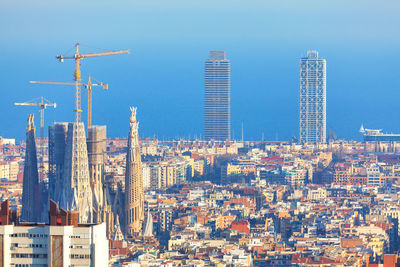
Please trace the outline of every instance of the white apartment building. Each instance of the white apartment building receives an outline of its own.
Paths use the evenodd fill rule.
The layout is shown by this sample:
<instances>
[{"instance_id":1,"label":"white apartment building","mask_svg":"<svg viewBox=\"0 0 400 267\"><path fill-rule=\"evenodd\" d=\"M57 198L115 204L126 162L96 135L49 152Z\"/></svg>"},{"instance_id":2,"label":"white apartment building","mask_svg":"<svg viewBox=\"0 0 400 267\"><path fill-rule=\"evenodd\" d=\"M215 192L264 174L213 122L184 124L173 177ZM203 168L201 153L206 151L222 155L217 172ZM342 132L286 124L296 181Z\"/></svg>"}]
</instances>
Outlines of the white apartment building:
<instances>
[{"instance_id":1,"label":"white apartment building","mask_svg":"<svg viewBox=\"0 0 400 267\"><path fill-rule=\"evenodd\" d=\"M0 225L0 266L23 267L59 267L70 267L74 266L85 267L108 266L108 258L109 252L108 245L108 241L106 237L106 225L103 223L96 225L60 226L56 225L52 226L48 225Z\"/></svg>"},{"instance_id":2,"label":"white apartment building","mask_svg":"<svg viewBox=\"0 0 400 267\"><path fill-rule=\"evenodd\" d=\"M373 186L379 186L381 182L381 175L380 171L379 166L375 165L369 166L371 167L366 168L367 176L367 184Z\"/></svg>"},{"instance_id":3,"label":"white apartment building","mask_svg":"<svg viewBox=\"0 0 400 267\"><path fill-rule=\"evenodd\" d=\"M144 190L146 190L150 188L151 184L151 167L150 167L145 164L143 164L142 167L143 186Z\"/></svg>"}]
</instances>

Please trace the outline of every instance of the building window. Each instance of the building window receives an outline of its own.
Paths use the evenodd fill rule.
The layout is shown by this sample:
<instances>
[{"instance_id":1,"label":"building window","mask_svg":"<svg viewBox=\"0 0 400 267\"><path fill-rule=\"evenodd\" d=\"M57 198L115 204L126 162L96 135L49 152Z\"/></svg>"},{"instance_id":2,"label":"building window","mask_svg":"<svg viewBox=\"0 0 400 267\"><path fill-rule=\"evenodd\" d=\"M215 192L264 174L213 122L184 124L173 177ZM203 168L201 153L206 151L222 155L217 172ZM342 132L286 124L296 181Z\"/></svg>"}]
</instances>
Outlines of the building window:
<instances>
[{"instance_id":1,"label":"building window","mask_svg":"<svg viewBox=\"0 0 400 267\"><path fill-rule=\"evenodd\" d=\"M71 254L70 257L72 259L91 259L91 255L89 254Z\"/></svg>"}]
</instances>

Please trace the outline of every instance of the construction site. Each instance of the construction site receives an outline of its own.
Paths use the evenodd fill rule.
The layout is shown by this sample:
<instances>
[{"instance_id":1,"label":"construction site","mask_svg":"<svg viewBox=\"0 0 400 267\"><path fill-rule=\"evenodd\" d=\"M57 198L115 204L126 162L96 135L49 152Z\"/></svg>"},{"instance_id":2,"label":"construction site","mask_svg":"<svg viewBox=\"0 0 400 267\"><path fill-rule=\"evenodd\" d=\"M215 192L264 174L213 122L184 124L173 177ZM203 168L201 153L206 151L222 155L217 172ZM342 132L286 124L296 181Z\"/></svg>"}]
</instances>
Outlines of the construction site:
<instances>
[{"instance_id":1,"label":"construction site","mask_svg":"<svg viewBox=\"0 0 400 267\"><path fill-rule=\"evenodd\" d=\"M23 203L25 203L21 219L28 222L44 222L48 221L47 214L49 200L55 201L62 209L79 211L79 223L102 223L113 218L105 196L103 165L106 154L105 148L106 132L106 126L92 125L93 108L92 91L96 86L108 91L108 84L101 82L93 82L93 78L88 74L86 83L82 81L81 65L87 58L129 54L129 50L123 50L95 53L80 53L80 43L74 45L74 52L72 56L57 55L56 58L61 62L72 60L74 64L74 82L28 81L32 84L56 86L54 85L74 86L74 122L55 122L49 126L48 138L45 138L45 110L50 107L56 108L57 104L48 100L42 96L37 99L24 102L14 102L15 106L33 106L39 108L40 116L40 138L36 138L33 114L28 115L27 142L27 149L25 163L23 194ZM82 119L82 90L87 90L87 115L86 128ZM29 209L28 203L36 208ZM48 163L43 159L48 157ZM36 145L39 149L36 152ZM49 144L44 144L47 140ZM36 170L37 162L39 166ZM113 221L108 222L112 225Z\"/></svg>"}]
</instances>

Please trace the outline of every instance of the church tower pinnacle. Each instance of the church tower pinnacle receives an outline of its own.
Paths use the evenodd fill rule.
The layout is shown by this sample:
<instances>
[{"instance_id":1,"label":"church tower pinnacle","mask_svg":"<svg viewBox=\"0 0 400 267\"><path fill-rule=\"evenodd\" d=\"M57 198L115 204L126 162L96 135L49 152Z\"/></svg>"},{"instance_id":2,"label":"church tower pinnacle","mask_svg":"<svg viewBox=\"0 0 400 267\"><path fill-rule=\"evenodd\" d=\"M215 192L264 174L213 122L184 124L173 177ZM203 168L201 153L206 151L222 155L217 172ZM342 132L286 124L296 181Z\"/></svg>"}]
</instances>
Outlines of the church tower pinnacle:
<instances>
[{"instance_id":1,"label":"church tower pinnacle","mask_svg":"<svg viewBox=\"0 0 400 267\"><path fill-rule=\"evenodd\" d=\"M142 226L144 219L144 196L142 172L141 158L138 131L139 124L136 119L136 113L137 109L131 106L130 131L128 139L128 144L126 160L125 183L125 232L127 237L140 235L142 232Z\"/></svg>"}]
</instances>

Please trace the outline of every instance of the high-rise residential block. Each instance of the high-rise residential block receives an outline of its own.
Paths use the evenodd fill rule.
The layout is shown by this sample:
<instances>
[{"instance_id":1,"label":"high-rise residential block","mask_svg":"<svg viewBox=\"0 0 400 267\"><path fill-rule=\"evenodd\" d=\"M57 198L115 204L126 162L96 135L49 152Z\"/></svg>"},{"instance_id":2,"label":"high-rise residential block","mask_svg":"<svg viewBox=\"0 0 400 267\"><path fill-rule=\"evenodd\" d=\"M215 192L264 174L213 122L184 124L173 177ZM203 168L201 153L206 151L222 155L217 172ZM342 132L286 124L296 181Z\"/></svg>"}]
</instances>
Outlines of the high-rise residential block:
<instances>
[{"instance_id":1,"label":"high-rise residential block","mask_svg":"<svg viewBox=\"0 0 400 267\"><path fill-rule=\"evenodd\" d=\"M308 50L307 57L300 59L300 91L299 132L299 139L300 143L307 143L314 144L326 142L326 60L318 56L318 52L314 50Z\"/></svg>"},{"instance_id":2,"label":"high-rise residential block","mask_svg":"<svg viewBox=\"0 0 400 267\"><path fill-rule=\"evenodd\" d=\"M131 108L130 127L130 131L128 139L128 144L126 160L125 181L125 232L127 237L134 237L142 234L142 226L144 219L144 195L143 182L141 158L138 131L139 124L136 119L136 108Z\"/></svg>"},{"instance_id":3,"label":"high-rise residential block","mask_svg":"<svg viewBox=\"0 0 400 267\"><path fill-rule=\"evenodd\" d=\"M59 210L55 202L50 202L50 208L48 214L49 220L48 224L21 223L18 219L18 212L9 210L8 200L1 204L0 217L0 266L50 266L54 267L69 266L108 266L109 254L108 241L106 237L106 224L78 224L78 212Z\"/></svg>"},{"instance_id":4,"label":"high-rise residential block","mask_svg":"<svg viewBox=\"0 0 400 267\"><path fill-rule=\"evenodd\" d=\"M205 61L205 86L204 109L204 135L206 140L211 140L211 139L223 141L230 139L230 61L226 57L226 53L223 51L210 51L209 59Z\"/></svg>"},{"instance_id":5,"label":"high-rise residential block","mask_svg":"<svg viewBox=\"0 0 400 267\"><path fill-rule=\"evenodd\" d=\"M36 146L35 137L34 115L30 114L28 117L28 124L26 132L26 149L24 165L23 187L22 200L22 209L21 220L28 222L36 222L40 221L41 217L41 193L38 175Z\"/></svg>"}]
</instances>

